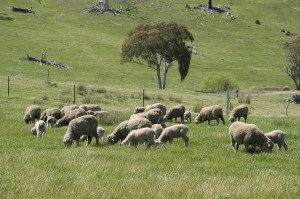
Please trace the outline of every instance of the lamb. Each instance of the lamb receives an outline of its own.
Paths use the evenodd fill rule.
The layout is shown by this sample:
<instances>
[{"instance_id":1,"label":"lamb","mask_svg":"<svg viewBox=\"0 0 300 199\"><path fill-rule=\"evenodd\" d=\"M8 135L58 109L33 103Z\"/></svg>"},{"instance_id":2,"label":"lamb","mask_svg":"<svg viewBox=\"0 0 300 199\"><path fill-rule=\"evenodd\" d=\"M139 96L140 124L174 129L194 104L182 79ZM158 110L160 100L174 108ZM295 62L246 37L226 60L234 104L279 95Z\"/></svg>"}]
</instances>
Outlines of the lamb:
<instances>
[{"instance_id":1,"label":"lamb","mask_svg":"<svg viewBox=\"0 0 300 199\"><path fill-rule=\"evenodd\" d=\"M98 126L97 128L97 132L99 139L103 140L102 141L103 143L104 139L105 129L102 127ZM84 141L87 140L87 135L83 135L80 137L80 141Z\"/></svg>"},{"instance_id":2,"label":"lamb","mask_svg":"<svg viewBox=\"0 0 300 199\"><path fill-rule=\"evenodd\" d=\"M87 146L91 143L92 137L92 136L95 137L96 141L96 145L98 145L99 141L99 137L97 133L97 130L98 122L97 118L91 115L85 115L80 117L79 117L72 120L69 124L66 132L64 137L62 141L65 147L70 147L72 144L73 140L75 140L78 147L79 145L80 138L83 134L87 136L87 142L86 146Z\"/></svg>"},{"instance_id":3,"label":"lamb","mask_svg":"<svg viewBox=\"0 0 300 199\"><path fill-rule=\"evenodd\" d=\"M61 109L62 116L64 116L70 112L71 111L79 108L79 106L75 105L71 105L69 106L65 106L62 108Z\"/></svg>"},{"instance_id":4,"label":"lamb","mask_svg":"<svg viewBox=\"0 0 300 199\"><path fill-rule=\"evenodd\" d=\"M35 124L35 126L30 130L34 136L36 134L38 138L40 137L44 137L46 133L46 123L42 120L38 120Z\"/></svg>"},{"instance_id":5,"label":"lamb","mask_svg":"<svg viewBox=\"0 0 300 199\"><path fill-rule=\"evenodd\" d=\"M153 124L151 128L152 129L154 130L155 134L155 139L157 139L161 134L164 128L163 129L162 125L158 124Z\"/></svg>"},{"instance_id":6,"label":"lamb","mask_svg":"<svg viewBox=\"0 0 300 199\"><path fill-rule=\"evenodd\" d=\"M35 122L35 119L39 120L41 115L41 110L40 106L36 105L31 105L26 108L24 118L23 118L26 124L33 123Z\"/></svg>"},{"instance_id":7,"label":"lamb","mask_svg":"<svg viewBox=\"0 0 300 199\"><path fill-rule=\"evenodd\" d=\"M204 107L203 107L198 115L194 120L196 124L203 123L207 121L210 126L210 122L211 120L215 120L217 121L217 125L219 124L219 120L220 118L225 126L225 121L223 116L223 112L222 108L218 105L212 105L214 106Z\"/></svg>"},{"instance_id":8,"label":"lamb","mask_svg":"<svg viewBox=\"0 0 300 199\"><path fill-rule=\"evenodd\" d=\"M81 108L79 108L68 112L68 114L64 116L56 122L56 125L59 127L63 126L67 126L70 122L72 120L81 116L86 115L87 115L86 111Z\"/></svg>"},{"instance_id":9,"label":"lamb","mask_svg":"<svg viewBox=\"0 0 300 199\"><path fill-rule=\"evenodd\" d=\"M191 112L189 111L185 111L184 114L184 123L187 123L189 121L191 124L191 119L192 121L191 116Z\"/></svg>"},{"instance_id":10,"label":"lamb","mask_svg":"<svg viewBox=\"0 0 300 199\"><path fill-rule=\"evenodd\" d=\"M189 142L189 138L187 137L187 133L189 129L186 125L182 124L178 124L171 126L164 129L159 137L155 142L157 144L165 144L168 140L171 145L173 141L173 138L180 138L180 137L184 140L185 146L186 147L188 147Z\"/></svg>"},{"instance_id":11,"label":"lamb","mask_svg":"<svg viewBox=\"0 0 300 199\"><path fill-rule=\"evenodd\" d=\"M240 106L236 106L232 111L231 115L229 119L231 123L235 122L236 120L237 118L239 122L240 120L240 118L243 117L246 124L248 113L248 109L247 105L238 105Z\"/></svg>"},{"instance_id":12,"label":"lamb","mask_svg":"<svg viewBox=\"0 0 300 199\"><path fill-rule=\"evenodd\" d=\"M283 131L279 130L274 130L270 132L265 134L270 140L272 140L273 143L278 145L278 150L281 150L281 146L283 146L286 151L288 150L288 146L285 141L286 134Z\"/></svg>"},{"instance_id":13,"label":"lamb","mask_svg":"<svg viewBox=\"0 0 300 199\"><path fill-rule=\"evenodd\" d=\"M56 108L49 108L45 110L42 115L40 119L45 121L45 122L47 121L47 117L52 116L57 120L63 117L63 116L60 109Z\"/></svg>"},{"instance_id":14,"label":"lamb","mask_svg":"<svg viewBox=\"0 0 300 199\"><path fill-rule=\"evenodd\" d=\"M175 119L176 124L177 122L177 117L180 117L181 119L181 123L184 123L184 119L185 107L183 105L179 104L178 105L171 107L166 114L163 119L165 120L163 121L171 121L174 117Z\"/></svg>"},{"instance_id":15,"label":"lamb","mask_svg":"<svg viewBox=\"0 0 300 199\"><path fill-rule=\"evenodd\" d=\"M47 122L47 127L51 126L49 127L53 128L57 121L57 119L56 118L52 116L48 116L47 119L46 124Z\"/></svg>"},{"instance_id":16,"label":"lamb","mask_svg":"<svg viewBox=\"0 0 300 199\"><path fill-rule=\"evenodd\" d=\"M137 118L130 120L126 120L122 122L116 127L112 133L107 136L107 143L110 144L114 144L121 140L121 142L125 139L130 131L146 127L151 127L152 125L152 124L148 119L144 118Z\"/></svg>"},{"instance_id":17,"label":"lamb","mask_svg":"<svg viewBox=\"0 0 300 199\"><path fill-rule=\"evenodd\" d=\"M148 127L144 128L142 128L135 130L130 131L128 135L126 137L121 143L121 145L126 145L138 147L138 144L148 143L147 148L151 147L152 146L150 145L155 146L155 134L154 130Z\"/></svg>"},{"instance_id":18,"label":"lamb","mask_svg":"<svg viewBox=\"0 0 300 199\"><path fill-rule=\"evenodd\" d=\"M253 151L257 145L258 146L262 152L271 152L274 145L272 141L266 136L263 133L255 124L249 124L242 122L240 122L236 121L230 125L229 130L230 138L232 147L235 152L237 152L240 144L244 144L245 147L245 151L248 152L249 146L249 145L253 146Z\"/></svg>"},{"instance_id":19,"label":"lamb","mask_svg":"<svg viewBox=\"0 0 300 199\"><path fill-rule=\"evenodd\" d=\"M100 109L99 105L95 104L83 104L78 107L81 108L85 110L86 111L90 110L93 111L101 111L101 107Z\"/></svg>"},{"instance_id":20,"label":"lamb","mask_svg":"<svg viewBox=\"0 0 300 199\"><path fill-rule=\"evenodd\" d=\"M163 116L162 111L158 108L153 108L146 112L140 113L135 114L131 115L130 119L139 118L145 118L149 120L152 124L162 124L164 127Z\"/></svg>"}]
</instances>

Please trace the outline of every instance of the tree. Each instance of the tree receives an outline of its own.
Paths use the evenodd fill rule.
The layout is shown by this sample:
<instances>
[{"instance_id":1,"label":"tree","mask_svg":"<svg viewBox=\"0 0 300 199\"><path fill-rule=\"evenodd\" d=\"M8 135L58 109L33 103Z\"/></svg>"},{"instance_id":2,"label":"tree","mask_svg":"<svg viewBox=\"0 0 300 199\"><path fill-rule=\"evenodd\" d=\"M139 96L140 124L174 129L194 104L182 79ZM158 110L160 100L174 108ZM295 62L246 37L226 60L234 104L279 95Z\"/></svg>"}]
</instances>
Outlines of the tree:
<instances>
[{"instance_id":1,"label":"tree","mask_svg":"<svg viewBox=\"0 0 300 199\"><path fill-rule=\"evenodd\" d=\"M212 5L212 0L208 0L208 4L207 7L208 9L212 9L213 8Z\"/></svg>"},{"instance_id":2,"label":"tree","mask_svg":"<svg viewBox=\"0 0 300 199\"><path fill-rule=\"evenodd\" d=\"M287 64L284 69L287 74L293 81L295 85L297 90L300 90L300 36L298 36L289 42L286 42L284 46L285 51L286 49Z\"/></svg>"},{"instance_id":3,"label":"tree","mask_svg":"<svg viewBox=\"0 0 300 199\"><path fill-rule=\"evenodd\" d=\"M185 45L185 41L194 41L193 35L189 32L185 26L178 24L174 22L159 22L152 25L148 24L143 24L136 26L133 30L128 33L128 38L124 42L122 46L122 50L121 59L122 63L127 62L134 62L141 63L144 61L146 62L148 67L156 70L158 81L158 85L159 89L165 89L166 83L167 74L169 69L172 65L174 61L178 61L178 68L181 78L182 82L188 74L192 51L190 47ZM163 79L162 81L161 74L163 70Z\"/></svg>"},{"instance_id":4,"label":"tree","mask_svg":"<svg viewBox=\"0 0 300 199\"><path fill-rule=\"evenodd\" d=\"M103 8L102 8L104 12L108 11L109 9L109 7L108 0L104 0L103 3Z\"/></svg>"}]
</instances>

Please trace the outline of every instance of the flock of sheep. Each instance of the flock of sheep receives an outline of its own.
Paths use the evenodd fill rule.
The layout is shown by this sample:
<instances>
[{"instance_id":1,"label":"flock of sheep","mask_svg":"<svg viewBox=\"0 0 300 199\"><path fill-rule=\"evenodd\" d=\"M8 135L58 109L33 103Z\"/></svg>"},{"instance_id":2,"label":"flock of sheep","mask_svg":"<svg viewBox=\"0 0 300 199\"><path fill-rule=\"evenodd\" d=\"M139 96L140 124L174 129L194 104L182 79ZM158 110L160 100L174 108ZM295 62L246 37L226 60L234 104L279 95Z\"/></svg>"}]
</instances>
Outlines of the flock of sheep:
<instances>
[{"instance_id":1,"label":"flock of sheep","mask_svg":"<svg viewBox=\"0 0 300 199\"><path fill-rule=\"evenodd\" d=\"M184 124L192 121L191 116L191 112L186 110L184 105L180 104L172 107L167 111L166 106L160 103L156 103L141 107L137 107L129 119L122 122L107 136L107 143L111 145L120 142L121 145L127 145L136 147L140 144L147 144L147 148L154 146L165 144L167 141L171 144L174 138L182 138L186 148L189 144L189 138L187 135L189 128ZM55 108L50 108L41 113L41 108L37 105L32 105L26 108L24 118L25 124L34 123L35 125L30 131L38 137L44 137L46 132L47 127L55 127L68 126L62 141L65 147L70 147L75 139L77 146L79 146L80 141L86 141L86 145L90 144L94 137L98 146L100 139L104 139L105 129L99 125L99 117L104 117L110 114L106 111L102 111L98 104L84 104L79 106L76 105L66 106L61 109ZM229 128L229 132L232 148L237 152L239 145L244 144L246 153L254 150L256 146L263 152L270 152L276 143L280 151L282 145L286 151L288 147L285 141L286 134L280 130L275 130L265 134L254 124L247 124L248 108L246 105L239 105L233 109L229 121L232 123ZM215 105L207 107L203 107L193 122L197 124L206 122L210 125L211 120L216 120L218 125L220 119L225 126L225 121L222 108L218 105ZM181 123L167 127L165 123L174 119L177 124L177 118L180 118ZM244 118L244 122L240 122L240 118ZM248 148L252 145L252 149Z\"/></svg>"}]
</instances>

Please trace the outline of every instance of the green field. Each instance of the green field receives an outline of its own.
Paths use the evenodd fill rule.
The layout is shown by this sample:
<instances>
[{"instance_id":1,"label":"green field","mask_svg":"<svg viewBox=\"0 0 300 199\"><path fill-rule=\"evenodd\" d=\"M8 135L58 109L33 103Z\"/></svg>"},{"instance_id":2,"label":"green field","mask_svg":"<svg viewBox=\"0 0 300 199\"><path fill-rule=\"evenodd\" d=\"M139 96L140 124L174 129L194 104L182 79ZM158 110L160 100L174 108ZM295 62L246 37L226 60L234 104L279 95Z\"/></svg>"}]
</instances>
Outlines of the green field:
<instances>
[{"instance_id":1,"label":"green field","mask_svg":"<svg viewBox=\"0 0 300 199\"><path fill-rule=\"evenodd\" d=\"M36 0L23 1L19 0L1 0L0 13L0 130L0 198L219 198L300 198L300 143L299 128L300 106L295 104L290 105L286 116L286 105L282 100L298 93L292 81L282 70L286 63L283 44L293 38L280 33L281 28L300 34L300 5L298 0L237 1L213 1L214 5L230 6L232 13L239 17L233 21L223 14L209 15L195 10L191 12L184 7L186 3L193 7L206 2L192 1L140 0L142 1L120 0L110 1L110 7L121 7L131 9L119 16L110 13L100 14L88 14L83 10L96 1ZM50 107L60 107L73 103L75 86L75 104L96 103L111 114L109 118L101 124L106 130L106 135L112 132L118 123L128 118L136 107L143 105L142 94L144 88L146 98L145 105L160 102L169 107L181 103L196 116L197 111L200 107L218 104L226 111L226 101L224 92L212 94L197 92L201 87L201 81L207 75L226 74L235 79L240 89L241 98L248 98L250 110L248 122L256 124L264 133L279 128L288 134L286 141L289 146L289 151L279 151L275 148L271 154L246 154L242 145L236 154L231 148L228 133L229 122L226 115L226 125L188 123L189 130L190 146L185 148L182 140L175 140L173 144L149 149L142 145L137 148L123 147L118 145L108 146L102 142L98 148L93 140L91 146L85 147L83 142L80 147L64 148L61 142L67 127L48 129L44 139L38 139L29 132L33 125L26 125L23 120L25 108L31 104L39 104L43 110ZM141 23L150 23L163 20L174 21L185 25L194 36L198 53L192 57L189 73L184 81L180 83L180 77L176 64L168 72L166 90L158 90L155 71L144 66L131 63L120 64L121 46L129 31ZM47 52L46 58L51 61L56 60L68 65L70 69L58 68L27 61L26 54L39 58L42 52ZM27 14L11 12L12 6L32 9L36 14ZM234 106L240 104L233 94L229 101ZM261 26L254 23L255 19L260 20ZM283 91L283 87L288 87L291 91ZM8 94L8 76L10 81ZM175 123L168 122L167 127Z\"/></svg>"}]
</instances>

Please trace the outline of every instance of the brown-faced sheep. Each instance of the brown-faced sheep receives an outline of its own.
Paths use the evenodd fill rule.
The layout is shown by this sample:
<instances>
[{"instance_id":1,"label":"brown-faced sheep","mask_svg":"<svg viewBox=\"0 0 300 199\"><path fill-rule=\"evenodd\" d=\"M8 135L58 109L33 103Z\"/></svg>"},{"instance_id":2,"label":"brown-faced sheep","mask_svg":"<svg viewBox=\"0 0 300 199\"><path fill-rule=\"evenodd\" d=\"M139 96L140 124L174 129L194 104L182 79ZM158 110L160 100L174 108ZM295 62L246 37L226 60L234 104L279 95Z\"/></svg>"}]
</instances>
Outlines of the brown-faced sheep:
<instances>
[{"instance_id":1,"label":"brown-faced sheep","mask_svg":"<svg viewBox=\"0 0 300 199\"><path fill-rule=\"evenodd\" d=\"M140 113L135 114L131 115L130 119L139 118L145 118L149 120L152 124L160 124L164 126L163 116L162 111L158 108L153 108L146 112Z\"/></svg>"},{"instance_id":2,"label":"brown-faced sheep","mask_svg":"<svg viewBox=\"0 0 300 199\"><path fill-rule=\"evenodd\" d=\"M155 139L157 139L161 134L164 128L163 129L162 125L158 124L153 124L151 128L152 129L154 130L155 134Z\"/></svg>"},{"instance_id":3,"label":"brown-faced sheep","mask_svg":"<svg viewBox=\"0 0 300 199\"><path fill-rule=\"evenodd\" d=\"M41 110L40 106L36 105L31 105L26 108L24 118L23 118L25 123L27 124L31 123L35 123L35 119L39 120L41 115Z\"/></svg>"},{"instance_id":4,"label":"brown-faced sheep","mask_svg":"<svg viewBox=\"0 0 300 199\"><path fill-rule=\"evenodd\" d=\"M223 112L222 108L218 105L212 105L214 106L204 107L203 107L198 115L194 120L196 124L204 123L204 122L208 121L209 126L211 120L215 120L217 121L217 125L219 124L219 120L220 118L225 126L225 121L223 116Z\"/></svg>"},{"instance_id":5,"label":"brown-faced sheep","mask_svg":"<svg viewBox=\"0 0 300 199\"><path fill-rule=\"evenodd\" d=\"M103 143L104 139L105 129L102 127L98 126L97 128L97 132L99 139L103 140L102 141ZM87 139L87 135L83 135L80 137L80 141L86 141ZM92 136L93 138L93 135Z\"/></svg>"},{"instance_id":6,"label":"brown-faced sheep","mask_svg":"<svg viewBox=\"0 0 300 199\"><path fill-rule=\"evenodd\" d=\"M96 138L96 142L97 146L99 142L99 138L97 133L98 119L91 115L86 115L79 117L72 120L69 124L66 132L62 142L63 143L65 147L69 147L73 144L72 143L74 139L75 140L78 147L79 146L80 138L83 134L87 136L87 142L86 146L87 146L91 143L92 137L92 136Z\"/></svg>"},{"instance_id":7,"label":"brown-faced sheep","mask_svg":"<svg viewBox=\"0 0 300 199\"><path fill-rule=\"evenodd\" d=\"M116 127L112 133L107 136L107 143L110 144L114 144L121 140L122 141L125 139L130 131L146 127L151 127L152 125L152 124L148 119L144 118L135 118L135 119L123 121Z\"/></svg>"},{"instance_id":8,"label":"brown-faced sheep","mask_svg":"<svg viewBox=\"0 0 300 199\"><path fill-rule=\"evenodd\" d=\"M184 116L184 123L187 123L189 120L190 124L192 120L191 116L191 112L189 111L185 111Z\"/></svg>"},{"instance_id":9,"label":"brown-faced sheep","mask_svg":"<svg viewBox=\"0 0 300 199\"><path fill-rule=\"evenodd\" d=\"M56 108L49 108L47 109L43 112L41 117L40 119L45 121L45 122L47 121L47 117L52 116L57 120L62 118L63 115L62 114L60 109Z\"/></svg>"},{"instance_id":10,"label":"brown-faced sheep","mask_svg":"<svg viewBox=\"0 0 300 199\"><path fill-rule=\"evenodd\" d=\"M262 152L271 152L274 145L272 141L266 136L263 133L255 124L249 124L242 122L237 122L239 121L232 123L229 128L229 133L232 147L235 152L237 152L240 144L244 144L245 148L245 152L249 152L249 147L251 144L253 151L257 145L258 146Z\"/></svg>"},{"instance_id":11,"label":"brown-faced sheep","mask_svg":"<svg viewBox=\"0 0 300 199\"><path fill-rule=\"evenodd\" d=\"M246 124L248 114L248 110L249 110L247 106L248 105L240 105L238 106L237 106L232 110L230 118L229 119L231 123L232 121L232 123L236 121L237 118L239 122L240 120L240 118L243 117Z\"/></svg>"},{"instance_id":12,"label":"brown-faced sheep","mask_svg":"<svg viewBox=\"0 0 300 199\"><path fill-rule=\"evenodd\" d=\"M95 104L83 104L78 107L81 108L85 110L86 111L90 110L93 111L101 111L101 109L99 105Z\"/></svg>"},{"instance_id":13,"label":"brown-faced sheep","mask_svg":"<svg viewBox=\"0 0 300 199\"><path fill-rule=\"evenodd\" d=\"M71 111L79 108L79 106L77 105L72 105L68 106L64 106L64 107L60 109L62 114L62 116L64 116L70 112Z\"/></svg>"},{"instance_id":14,"label":"brown-faced sheep","mask_svg":"<svg viewBox=\"0 0 300 199\"><path fill-rule=\"evenodd\" d=\"M64 116L56 122L57 127L66 126L74 119L84 115L87 115L86 111L80 108L70 111Z\"/></svg>"},{"instance_id":15,"label":"brown-faced sheep","mask_svg":"<svg viewBox=\"0 0 300 199\"><path fill-rule=\"evenodd\" d=\"M29 131L31 131L33 135L37 135L38 139L40 137L44 137L46 133L46 123L42 120L38 120L35 124L35 126Z\"/></svg>"},{"instance_id":16,"label":"brown-faced sheep","mask_svg":"<svg viewBox=\"0 0 300 199\"><path fill-rule=\"evenodd\" d=\"M56 118L52 116L48 116L47 119L46 124L47 122L47 127L49 127L53 128L55 125L57 121L57 119Z\"/></svg>"},{"instance_id":17,"label":"brown-faced sheep","mask_svg":"<svg viewBox=\"0 0 300 199\"><path fill-rule=\"evenodd\" d=\"M154 130L148 127L144 128L143 128L135 130L130 131L128 135L126 137L121 143L121 145L126 145L133 146L137 147L138 145L139 144L148 143L147 147L148 149L151 145L154 146L155 146L155 134Z\"/></svg>"},{"instance_id":18,"label":"brown-faced sheep","mask_svg":"<svg viewBox=\"0 0 300 199\"><path fill-rule=\"evenodd\" d=\"M183 124L178 124L171 126L164 129L159 137L155 142L157 144L165 144L168 140L171 145L173 141L173 138L181 138L184 140L185 146L186 147L188 147L189 142L189 138L187 137L188 127Z\"/></svg>"},{"instance_id":19,"label":"brown-faced sheep","mask_svg":"<svg viewBox=\"0 0 300 199\"><path fill-rule=\"evenodd\" d=\"M163 119L165 120L163 121L171 121L174 117L175 119L176 124L177 122L177 117L180 117L181 119L181 123L184 123L184 119L185 107L184 105L178 104L178 105L171 107L167 112Z\"/></svg>"},{"instance_id":20,"label":"brown-faced sheep","mask_svg":"<svg viewBox=\"0 0 300 199\"><path fill-rule=\"evenodd\" d=\"M279 130L275 130L265 134L268 138L272 140L273 143L278 145L278 150L281 150L282 145L286 151L288 150L288 146L285 141L286 134L283 131Z\"/></svg>"}]
</instances>

